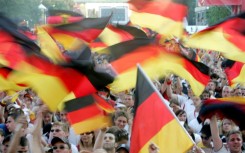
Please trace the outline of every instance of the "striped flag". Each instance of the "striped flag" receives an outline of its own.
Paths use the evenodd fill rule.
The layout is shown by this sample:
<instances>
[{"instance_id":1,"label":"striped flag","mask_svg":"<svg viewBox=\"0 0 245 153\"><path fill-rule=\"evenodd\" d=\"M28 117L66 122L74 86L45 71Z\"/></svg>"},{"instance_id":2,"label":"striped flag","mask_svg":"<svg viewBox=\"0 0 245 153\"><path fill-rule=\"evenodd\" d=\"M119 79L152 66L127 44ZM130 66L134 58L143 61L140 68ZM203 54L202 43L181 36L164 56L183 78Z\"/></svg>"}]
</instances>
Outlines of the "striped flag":
<instances>
[{"instance_id":1,"label":"striped flag","mask_svg":"<svg viewBox=\"0 0 245 153\"><path fill-rule=\"evenodd\" d=\"M233 85L237 83L243 83L245 82L244 77L245 79L245 67L244 63L229 60L230 65L229 63L225 69L225 72L230 85L232 86Z\"/></svg>"},{"instance_id":2,"label":"striped flag","mask_svg":"<svg viewBox=\"0 0 245 153\"><path fill-rule=\"evenodd\" d=\"M143 153L148 152L149 143L154 142L159 148L159 152L174 153L182 153L186 152L191 149L194 143L191 138L185 130L181 125L178 120L170 109L165 102L165 101L146 75L139 66L137 73L137 80L135 98L136 96L135 103L135 115L132 130L130 150L130 153Z\"/></svg>"},{"instance_id":3,"label":"striped flag","mask_svg":"<svg viewBox=\"0 0 245 153\"><path fill-rule=\"evenodd\" d=\"M184 43L188 46L194 48L199 48L207 50L212 50L216 51L221 52L223 56L227 58L235 61L239 61L245 63L245 43L244 45L245 38L245 13L230 18L216 25L212 26L193 35L189 37L189 39Z\"/></svg>"},{"instance_id":4,"label":"striped flag","mask_svg":"<svg viewBox=\"0 0 245 153\"><path fill-rule=\"evenodd\" d=\"M243 117L244 119L245 113L245 98L243 97L229 97L227 98L209 99L204 101L199 113L199 117L204 121L207 118L209 118L215 114L219 114L217 115L222 119L223 117L228 118L232 120L239 126L240 130L244 130L245 128L245 123Z\"/></svg>"},{"instance_id":5,"label":"striped flag","mask_svg":"<svg viewBox=\"0 0 245 153\"><path fill-rule=\"evenodd\" d=\"M131 23L138 26L143 27L149 28L154 31L162 35L173 37L174 36L180 38L181 38L184 32L183 25L184 16L185 18L187 15L187 6L184 2L186 1L182 0L131 0L129 2L129 4L133 5L131 7L132 12L130 18Z\"/></svg>"},{"instance_id":6,"label":"striped flag","mask_svg":"<svg viewBox=\"0 0 245 153\"><path fill-rule=\"evenodd\" d=\"M75 133L79 134L90 131L96 130L105 127L111 126L111 118L97 105L97 101L101 101L105 100L97 96L96 99L93 95L90 95L75 99L65 102L64 105L64 109L66 110L68 119L75 132Z\"/></svg>"}]
</instances>

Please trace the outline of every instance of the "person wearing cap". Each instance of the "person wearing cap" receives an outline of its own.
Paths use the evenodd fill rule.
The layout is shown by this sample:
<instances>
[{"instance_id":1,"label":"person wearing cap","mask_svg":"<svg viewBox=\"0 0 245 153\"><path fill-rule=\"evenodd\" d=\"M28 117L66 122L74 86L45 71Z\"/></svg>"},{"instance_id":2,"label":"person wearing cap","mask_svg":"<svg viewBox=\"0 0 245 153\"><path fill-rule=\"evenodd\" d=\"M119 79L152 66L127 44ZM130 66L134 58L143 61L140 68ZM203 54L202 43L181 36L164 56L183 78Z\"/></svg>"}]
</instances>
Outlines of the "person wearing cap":
<instances>
[{"instance_id":1,"label":"person wearing cap","mask_svg":"<svg viewBox=\"0 0 245 153\"><path fill-rule=\"evenodd\" d=\"M51 140L51 142L53 153L72 153L71 146L67 139L63 138L55 137Z\"/></svg>"},{"instance_id":2,"label":"person wearing cap","mask_svg":"<svg viewBox=\"0 0 245 153\"><path fill-rule=\"evenodd\" d=\"M69 125L65 123L59 122L54 122L51 128L49 139L50 137L51 141L54 137L64 138L68 139L69 133ZM72 152L73 153L78 153L78 149L77 148L74 144L70 144Z\"/></svg>"},{"instance_id":3,"label":"person wearing cap","mask_svg":"<svg viewBox=\"0 0 245 153\"><path fill-rule=\"evenodd\" d=\"M116 153L129 153L129 146L126 144L122 144L118 146L116 150Z\"/></svg>"}]
</instances>

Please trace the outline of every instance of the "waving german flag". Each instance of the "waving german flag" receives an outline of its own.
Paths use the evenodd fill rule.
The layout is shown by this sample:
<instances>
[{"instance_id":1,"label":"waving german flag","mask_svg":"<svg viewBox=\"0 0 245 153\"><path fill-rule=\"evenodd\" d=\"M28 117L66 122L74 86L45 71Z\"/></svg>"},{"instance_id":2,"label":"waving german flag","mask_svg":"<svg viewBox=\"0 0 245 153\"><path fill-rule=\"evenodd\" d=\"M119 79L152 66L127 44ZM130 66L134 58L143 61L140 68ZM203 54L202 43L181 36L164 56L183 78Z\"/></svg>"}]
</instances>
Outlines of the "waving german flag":
<instances>
[{"instance_id":1,"label":"waving german flag","mask_svg":"<svg viewBox=\"0 0 245 153\"><path fill-rule=\"evenodd\" d=\"M230 60L227 62L231 63L225 68L225 72L230 85L233 85L237 83L244 83L245 79L244 81L245 75L245 67L244 63L233 61Z\"/></svg>"},{"instance_id":2,"label":"waving german flag","mask_svg":"<svg viewBox=\"0 0 245 153\"><path fill-rule=\"evenodd\" d=\"M174 36L180 38L182 37L184 31L183 28L183 20L185 16L186 18L187 12L187 6L184 2L186 1L182 0L131 0L129 2L129 4L133 5L131 7L132 13L130 17L131 23L138 26L143 27L149 28L154 31L162 35L173 37Z\"/></svg>"},{"instance_id":3,"label":"waving german flag","mask_svg":"<svg viewBox=\"0 0 245 153\"><path fill-rule=\"evenodd\" d=\"M188 151L192 147L194 143L191 138L185 130L181 125L160 94L140 67L138 68L136 89L135 96L135 115L132 130L130 150L130 153L144 153L148 152L148 147L151 142L155 143L159 148L159 152L164 153L183 153Z\"/></svg>"},{"instance_id":4,"label":"waving german flag","mask_svg":"<svg viewBox=\"0 0 245 153\"><path fill-rule=\"evenodd\" d=\"M239 61L245 63L245 43L244 45L245 37L245 13L242 13L241 15L235 16L224 21L216 25L210 27L191 36L189 38L185 43L190 47L195 48L199 48L208 50L212 50L221 52L223 56L227 58L235 61Z\"/></svg>"},{"instance_id":5,"label":"waving german flag","mask_svg":"<svg viewBox=\"0 0 245 153\"><path fill-rule=\"evenodd\" d=\"M97 40L91 43L90 45L92 49L92 50L97 51L102 50L102 49L112 45L137 38L147 38L147 36L145 32L140 29L137 28L132 26L122 25L108 25L104 30L98 37L99 41Z\"/></svg>"},{"instance_id":6,"label":"waving german flag","mask_svg":"<svg viewBox=\"0 0 245 153\"><path fill-rule=\"evenodd\" d=\"M104 101L105 100L100 97L96 95L89 95L79 98L78 98L65 102L65 106L64 108L67 112L68 119L75 132L78 134L95 130L105 127L111 126L112 122L110 116L105 113L97 104L97 103L101 103L100 101ZM102 102L102 103L106 103L107 102Z\"/></svg>"},{"instance_id":7,"label":"waving german flag","mask_svg":"<svg viewBox=\"0 0 245 153\"><path fill-rule=\"evenodd\" d=\"M218 114L220 118L224 118L223 117L231 119L238 125L241 130L244 130L245 128L245 123L243 120L243 118L245 114L245 98L241 97L231 97L227 98L209 99L205 101L204 101L200 111L199 113L199 117L204 121L207 118L209 118L215 114Z\"/></svg>"},{"instance_id":8,"label":"waving german flag","mask_svg":"<svg viewBox=\"0 0 245 153\"><path fill-rule=\"evenodd\" d=\"M155 45L153 39L137 39L133 40L114 45L106 48L104 52L109 54L111 58L110 62L113 67L118 74L116 79L110 86L111 90L117 92L129 89L134 87L136 82L136 64L138 63L142 65L142 67L150 78L155 78L163 76L170 72L174 73L183 78L187 80L191 85L193 90L196 95L200 95L204 89L210 78L209 75L209 68L203 64L195 61L190 60L178 54L172 53L165 51L163 47Z\"/></svg>"}]
</instances>

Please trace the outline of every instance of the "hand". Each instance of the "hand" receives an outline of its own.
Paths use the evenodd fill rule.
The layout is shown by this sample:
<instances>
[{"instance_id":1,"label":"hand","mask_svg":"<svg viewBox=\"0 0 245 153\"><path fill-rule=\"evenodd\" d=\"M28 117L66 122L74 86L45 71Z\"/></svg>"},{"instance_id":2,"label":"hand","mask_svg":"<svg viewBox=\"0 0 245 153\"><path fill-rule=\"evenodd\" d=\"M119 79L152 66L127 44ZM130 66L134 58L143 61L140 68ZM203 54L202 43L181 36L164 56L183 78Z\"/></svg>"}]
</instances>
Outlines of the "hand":
<instances>
[{"instance_id":1,"label":"hand","mask_svg":"<svg viewBox=\"0 0 245 153\"><path fill-rule=\"evenodd\" d=\"M158 153L159 151L159 149L156 144L155 144L151 142L148 148L149 152L150 153Z\"/></svg>"}]
</instances>

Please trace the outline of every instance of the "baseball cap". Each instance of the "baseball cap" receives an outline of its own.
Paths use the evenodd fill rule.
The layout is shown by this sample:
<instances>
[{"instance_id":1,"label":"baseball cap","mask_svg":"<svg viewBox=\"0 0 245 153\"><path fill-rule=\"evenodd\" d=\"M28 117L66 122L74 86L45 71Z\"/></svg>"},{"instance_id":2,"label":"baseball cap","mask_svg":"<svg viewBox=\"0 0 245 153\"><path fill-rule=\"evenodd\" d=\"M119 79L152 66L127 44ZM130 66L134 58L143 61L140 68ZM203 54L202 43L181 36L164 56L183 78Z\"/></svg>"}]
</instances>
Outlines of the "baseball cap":
<instances>
[{"instance_id":1,"label":"baseball cap","mask_svg":"<svg viewBox=\"0 0 245 153\"><path fill-rule=\"evenodd\" d=\"M53 147L54 144L58 142L62 142L68 145L69 148L71 148L71 146L68 140L69 139L57 137L55 137L51 140L51 144Z\"/></svg>"},{"instance_id":2,"label":"baseball cap","mask_svg":"<svg viewBox=\"0 0 245 153\"><path fill-rule=\"evenodd\" d=\"M118 151L122 149L123 149L129 153L129 146L126 144L121 144L117 147L116 151Z\"/></svg>"}]
</instances>

